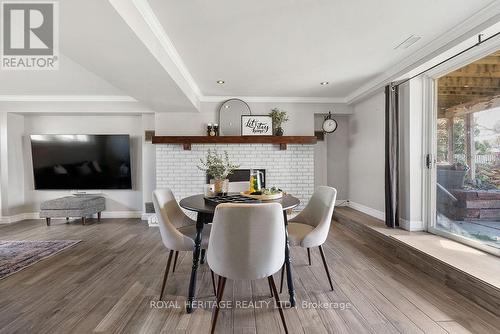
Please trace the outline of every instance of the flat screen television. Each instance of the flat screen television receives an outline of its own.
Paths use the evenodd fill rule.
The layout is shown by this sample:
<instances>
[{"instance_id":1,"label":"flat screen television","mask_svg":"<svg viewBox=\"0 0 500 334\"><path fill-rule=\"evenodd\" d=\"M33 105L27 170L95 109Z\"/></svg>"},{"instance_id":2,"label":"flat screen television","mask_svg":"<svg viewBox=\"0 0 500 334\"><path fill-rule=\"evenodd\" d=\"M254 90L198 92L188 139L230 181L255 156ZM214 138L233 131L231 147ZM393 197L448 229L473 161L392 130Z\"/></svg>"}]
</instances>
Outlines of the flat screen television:
<instances>
[{"instance_id":1,"label":"flat screen television","mask_svg":"<svg viewBox=\"0 0 500 334\"><path fill-rule=\"evenodd\" d=\"M35 189L40 190L72 190L131 189L130 139L128 135L30 135Z\"/></svg>"}]
</instances>

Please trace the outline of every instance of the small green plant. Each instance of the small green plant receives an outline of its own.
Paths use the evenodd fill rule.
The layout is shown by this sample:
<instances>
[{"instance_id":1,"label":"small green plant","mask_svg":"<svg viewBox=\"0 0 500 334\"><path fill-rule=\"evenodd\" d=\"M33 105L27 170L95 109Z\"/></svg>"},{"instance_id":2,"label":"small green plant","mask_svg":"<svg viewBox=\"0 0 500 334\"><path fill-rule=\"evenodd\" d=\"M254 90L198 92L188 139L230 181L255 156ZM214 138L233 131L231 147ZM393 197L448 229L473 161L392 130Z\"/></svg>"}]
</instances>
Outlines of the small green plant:
<instances>
[{"instance_id":1,"label":"small green plant","mask_svg":"<svg viewBox=\"0 0 500 334\"><path fill-rule=\"evenodd\" d=\"M281 128L282 123L284 123L288 121L289 119L287 115L287 112L278 108L273 108L271 112L270 111L269 116L271 116L273 122L273 126L276 128Z\"/></svg>"},{"instance_id":2,"label":"small green plant","mask_svg":"<svg viewBox=\"0 0 500 334\"><path fill-rule=\"evenodd\" d=\"M217 152L217 150L213 150L213 151L209 149L207 153L206 160L200 159L201 165L197 166L199 170L206 172L208 175L217 180L226 179L236 169L240 166L230 163L227 151L224 151L224 155Z\"/></svg>"}]
</instances>

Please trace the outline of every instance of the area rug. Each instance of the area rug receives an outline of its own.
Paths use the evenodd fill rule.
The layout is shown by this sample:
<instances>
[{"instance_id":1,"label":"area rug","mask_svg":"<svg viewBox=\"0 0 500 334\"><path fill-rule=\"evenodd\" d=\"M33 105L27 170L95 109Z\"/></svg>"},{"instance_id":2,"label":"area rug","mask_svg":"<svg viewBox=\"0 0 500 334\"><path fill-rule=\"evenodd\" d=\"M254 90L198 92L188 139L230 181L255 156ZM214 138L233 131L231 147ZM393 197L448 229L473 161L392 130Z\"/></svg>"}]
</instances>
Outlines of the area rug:
<instances>
[{"instance_id":1,"label":"area rug","mask_svg":"<svg viewBox=\"0 0 500 334\"><path fill-rule=\"evenodd\" d=\"M54 255L63 250L75 245L82 240L65 240L33 241L21 240L23 241L0 240L0 280L42 260Z\"/></svg>"}]
</instances>

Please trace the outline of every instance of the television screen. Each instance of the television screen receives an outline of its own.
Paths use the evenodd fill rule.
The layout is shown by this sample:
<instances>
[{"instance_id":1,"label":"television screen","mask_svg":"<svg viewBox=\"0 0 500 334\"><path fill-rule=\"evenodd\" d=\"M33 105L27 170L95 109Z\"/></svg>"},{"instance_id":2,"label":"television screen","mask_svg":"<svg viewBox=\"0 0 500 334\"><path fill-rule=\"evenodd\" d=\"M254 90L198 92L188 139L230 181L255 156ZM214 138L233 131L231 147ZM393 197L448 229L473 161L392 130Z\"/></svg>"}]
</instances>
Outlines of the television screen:
<instances>
[{"instance_id":1,"label":"television screen","mask_svg":"<svg viewBox=\"0 0 500 334\"><path fill-rule=\"evenodd\" d=\"M45 190L66 189L70 190L109 189L131 189L130 140L129 135L30 135L31 143L35 190Z\"/></svg>"}]
</instances>

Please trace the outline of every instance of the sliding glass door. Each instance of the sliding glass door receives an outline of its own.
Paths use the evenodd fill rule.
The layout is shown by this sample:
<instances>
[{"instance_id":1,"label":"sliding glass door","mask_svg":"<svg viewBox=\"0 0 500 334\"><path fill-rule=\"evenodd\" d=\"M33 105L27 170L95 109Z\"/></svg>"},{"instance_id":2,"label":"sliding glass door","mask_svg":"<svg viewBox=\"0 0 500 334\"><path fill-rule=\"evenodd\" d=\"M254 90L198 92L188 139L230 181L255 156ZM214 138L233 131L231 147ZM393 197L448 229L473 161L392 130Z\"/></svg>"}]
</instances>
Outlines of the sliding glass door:
<instances>
[{"instance_id":1,"label":"sliding glass door","mask_svg":"<svg viewBox=\"0 0 500 334\"><path fill-rule=\"evenodd\" d=\"M496 52L488 56L443 76L436 80L437 96L437 111L432 121L434 130L434 156L436 169L432 169L433 176L432 198L435 215L429 230L478 247L500 255L500 52Z\"/></svg>"}]
</instances>

